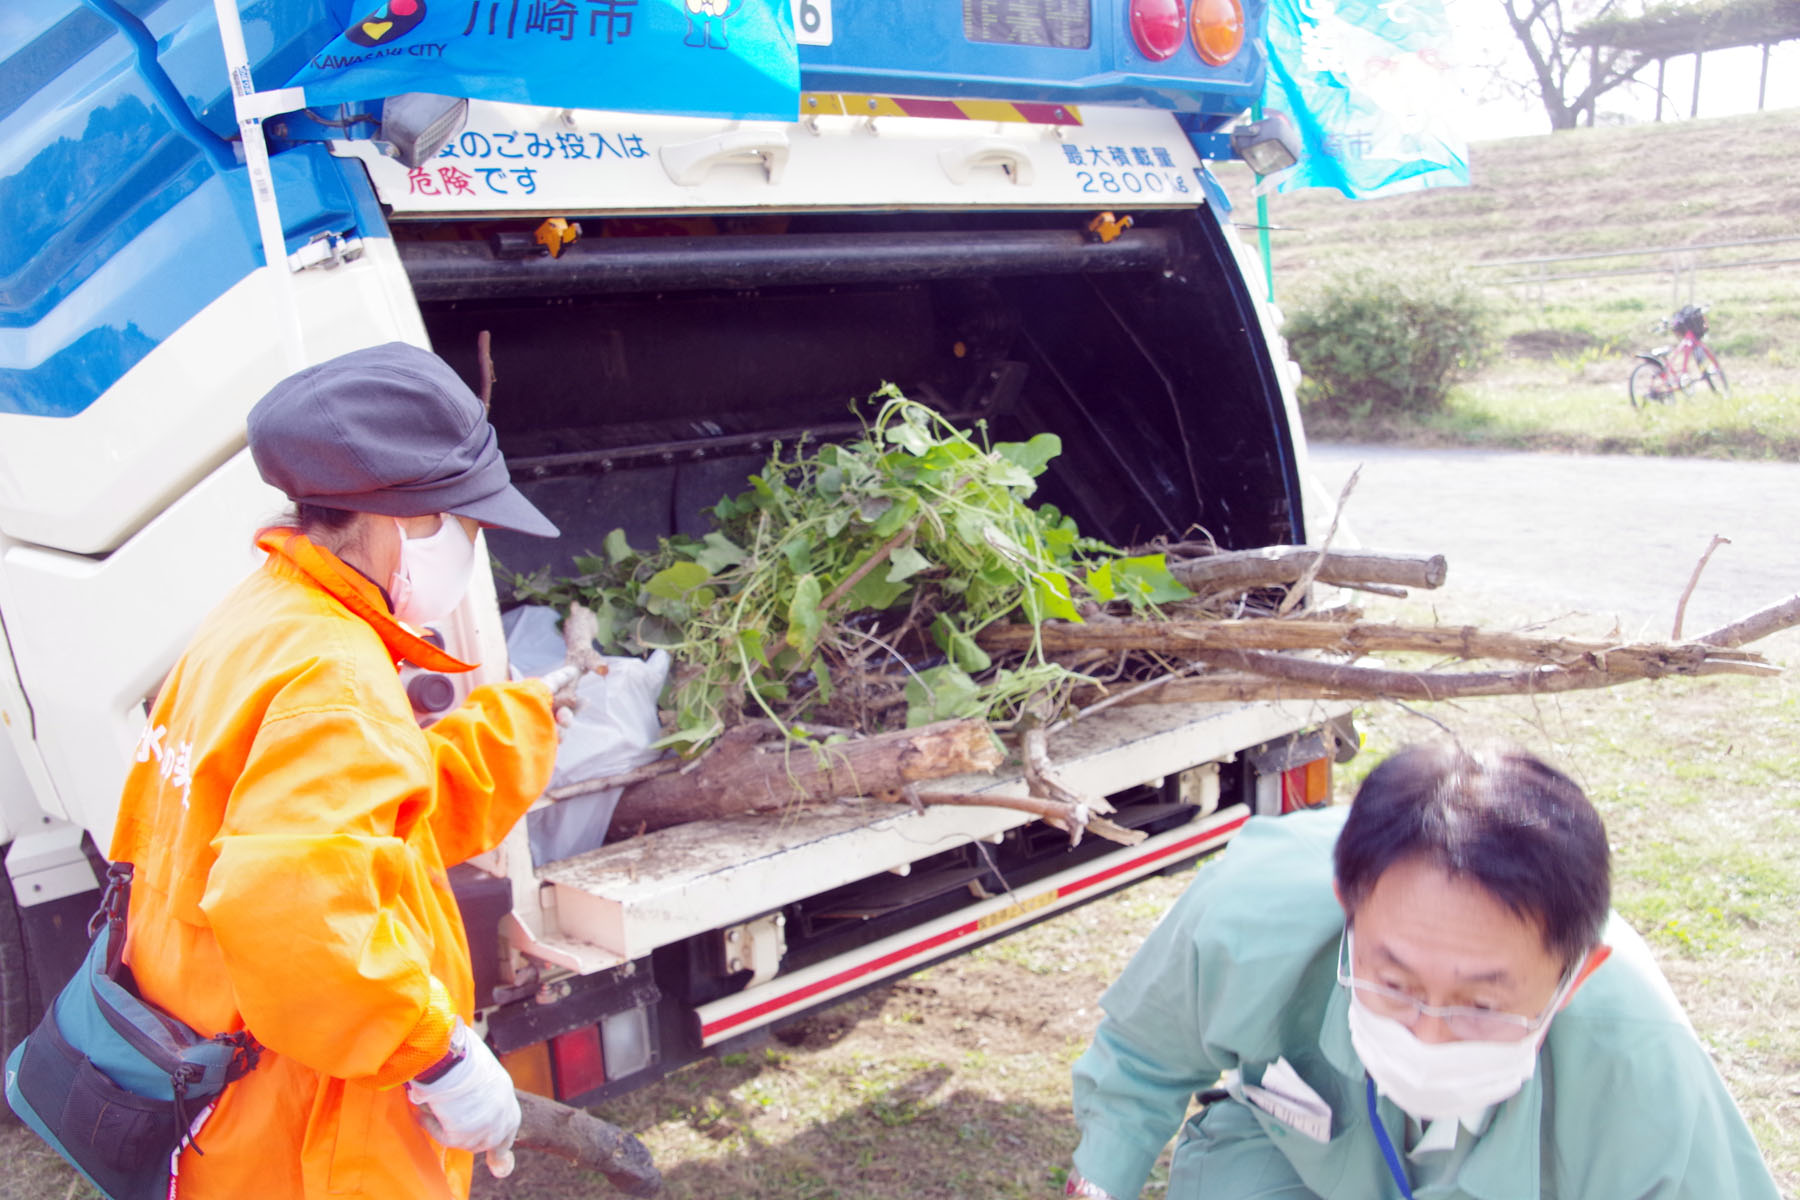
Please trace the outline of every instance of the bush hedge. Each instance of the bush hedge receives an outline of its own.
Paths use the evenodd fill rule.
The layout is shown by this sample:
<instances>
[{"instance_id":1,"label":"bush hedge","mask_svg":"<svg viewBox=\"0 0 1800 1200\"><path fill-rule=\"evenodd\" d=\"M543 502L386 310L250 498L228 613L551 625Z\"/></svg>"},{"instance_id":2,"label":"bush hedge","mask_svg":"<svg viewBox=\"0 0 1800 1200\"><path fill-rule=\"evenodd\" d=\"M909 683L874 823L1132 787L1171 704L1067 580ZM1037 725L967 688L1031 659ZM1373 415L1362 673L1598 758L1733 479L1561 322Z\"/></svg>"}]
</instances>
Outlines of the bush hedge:
<instances>
[{"instance_id":1,"label":"bush hedge","mask_svg":"<svg viewBox=\"0 0 1800 1200\"><path fill-rule=\"evenodd\" d=\"M1442 409L1450 384L1476 370L1488 353L1493 319L1487 303L1473 287L1456 279L1361 272L1338 276L1291 314L1284 331L1291 351L1302 369L1301 403L1337 417L1417 416Z\"/></svg>"}]
</instances>

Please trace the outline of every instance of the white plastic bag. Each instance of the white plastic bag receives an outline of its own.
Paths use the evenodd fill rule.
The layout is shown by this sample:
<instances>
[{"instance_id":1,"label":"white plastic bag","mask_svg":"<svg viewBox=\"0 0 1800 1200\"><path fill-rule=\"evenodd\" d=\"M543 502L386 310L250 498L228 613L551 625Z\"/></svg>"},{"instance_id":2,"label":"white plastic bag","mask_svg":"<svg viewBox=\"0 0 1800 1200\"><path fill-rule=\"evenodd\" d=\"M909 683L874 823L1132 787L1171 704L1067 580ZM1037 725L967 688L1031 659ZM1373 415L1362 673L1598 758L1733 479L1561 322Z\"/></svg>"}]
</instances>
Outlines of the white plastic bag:
<instances>
[{"instance_id":1,"label":"white plastic bag","mask_svg":"<svg viewBox=\"0 0 1800 1200\"><path fill-rule=\"evenodd\" d=\"M554 787L622 772L660 758L664 752L648 748L661 734L656 705L671 666L667 652L657 649L646 659L606 656L607 675L586 674L576 686L580 704L563 733L550 786ZM562 801L527 813L527 829L534 865L540 865L600 847L620 795L619 788ZM560 665L567 655L556 610L539 605L510 609L502 619L514 677L538 676Z\"/></svg>"}]
</instances>

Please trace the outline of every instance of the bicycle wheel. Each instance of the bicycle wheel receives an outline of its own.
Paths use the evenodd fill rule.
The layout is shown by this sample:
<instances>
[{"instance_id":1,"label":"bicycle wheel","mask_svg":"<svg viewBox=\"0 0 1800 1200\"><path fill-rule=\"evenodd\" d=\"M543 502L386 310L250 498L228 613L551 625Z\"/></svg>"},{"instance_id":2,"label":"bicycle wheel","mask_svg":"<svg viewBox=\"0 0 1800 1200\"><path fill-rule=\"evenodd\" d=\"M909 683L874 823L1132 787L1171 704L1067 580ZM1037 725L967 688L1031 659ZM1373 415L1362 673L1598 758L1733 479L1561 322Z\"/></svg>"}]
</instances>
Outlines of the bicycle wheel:
<instances>
[{"instance_id":1,"label":"bicycle wheel","mask_svg":"<svg viewBox=\"0 0 1800 1200\"><path fill-rule=\"evenodd\" d=\"M1630 375L1628 392L1633 409L1640 408L1652 401L1665 404L1670 401L1673 390L1663 369L1654 363L1646 361L1638 364Z\"/></svg>"},{"instance_id":2,"label":"bicycle wheel","mask_svg":"<svg viewBox=\"0 0 1800 1200\"><path fill-rule=\"evenodd\" d=\"M1729 386L1723 369L1715 353L1702 343L1695 347L1694 356L1694 366L1701 372L1698 378L1704 380L1714 393L1729 396Z\"/></svg>"}]
</instances>

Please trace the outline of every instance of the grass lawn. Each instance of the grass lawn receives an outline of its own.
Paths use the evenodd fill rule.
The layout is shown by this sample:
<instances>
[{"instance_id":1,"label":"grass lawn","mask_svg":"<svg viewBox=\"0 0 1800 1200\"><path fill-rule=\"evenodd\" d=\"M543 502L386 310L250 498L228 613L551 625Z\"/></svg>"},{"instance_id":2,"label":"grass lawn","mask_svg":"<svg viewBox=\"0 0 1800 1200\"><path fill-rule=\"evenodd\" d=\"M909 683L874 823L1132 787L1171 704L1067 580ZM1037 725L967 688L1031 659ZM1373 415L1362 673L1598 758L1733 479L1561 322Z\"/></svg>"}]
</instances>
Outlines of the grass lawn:
<instances>
[{"instance_id":1,"label":"grass lawn","mask_svg":"<svg viewBox=\"0 0 1800 1200\"><path fill-rule=\"evenodd\" d=\"M1076 1136L1068 1110L1068 1068L1092 1034L1099 994L1192 875L1157 878L850 1002L753 1050L693 1066L602 1111L604 1116L640 1133L664 1168L672 1200L712 1200L720 1196L853 1200L906 1196L926 1200L1056 1196ZM1713 678L1634 685L1598 692L1414 706L1376 705L1358 713L1367 748L1335 780L1341 798L1392 748L1447 727L1463 738L1519 741L1568 770L1602 809L1615 853L1615 904L1649 942L1761 1144L1786 1197L1800 1196L1800 876L1800 751L1791 735L1800 716L1800 691L1786 679ZM535 1158L510 1186L479 1184L476 1196L569 1200L584 1194L574 1174ZM1788 666L1800 660L1800 633L1766 642L1770 655ZM1144 1195L1166 1187L1166 1155Z\"/></svg>"},{"instance_id":2,"label":"grass lawn","mask_svg":"<svg viewBox=\"0 0 1800 1200\"><path fill-rule=\"evenodd\" d=\"M747 1050L692 1065L597 1112L643 1137L665 1174L669 1200L767 1197L776 1200L981 1200L1056 1196L1076 1136L1069 1112L1068 1068L1092 1034L1099 995L1193 874L1157 878L850 1001ZM1392 748L1447 727L1463 738L1501 738L1523 743L1569 771L1603 811L1615 853L1615 904L1649 942L1762 1146L1786 1197L1800 1197L1800 961L1800 766L1800 689L1788 678L1716 678L1631 685L1606 691L1414 706L1372 705L1358 714L1367 749L1336 776L1341 798ZM0 1131L0 1198L91 1197L34 1137L15 1127ZM497 1183L478 1169L477 1200L575 1200L609 1193L600 1181L544 1156L521 1154L514 1178ZM1763 643L1771 658L1787 667L1800 661L1800 632ZM1160 1168L1144 1194L1155 1197L1167 1179Z\"/></svg>"},{"instance_id":3,"label":"grass lawn","mask_svg":"<svg viewBox=\"0 0 1800 1200\"><path fill-rule=\"evenodd\" d=\"M1307 414L1312 437L1553 450L1800 460L1800 275L1787 263L1745 267L1754 260L1800 258L1800 240L1768 242L1800 235L1800 202L1785 149L1800 132L1800 113L1792 110L1720 119L1584 130L1472 146L1472 185L1356 202L1319 189L1269 197L1276 299L1292 312L1337 273L1420 268L1458 272L1479 285L1495 311L1493 357L1477 375L1454 388L1444 411L1422 419L1349 421ZM1710 305L1708 343L1722 359L1732 394L1719 399L1704 388L1647 412L1630 408L1626 385L1635 353L1671 341L1652 324L1686 302ZM1642 186L1646 164L1723 151L1734 164L1731 175L1685 177L1679 196ZM1256 210L1242 165L1225 163L1218 170L1234 197L1234 219L1253 226ZM1503 265L1512 260L1630 250L1655 253L1536 265ZM1536 275L1645 270L1606 277L1539 281ZM1681 249L1730 242L1758 243L1717 249Z\"/></svg>"},{"instance_id":4,"label":"grass lawn","mask_svg":"<svg viewBox=\"0 0 1800 1200\"><path fill-rule=\"evenodd\" d=\"M1412 420L1344 420L1309 411L1304 417L1309 437L1319 440L1343 440L1587 453L1626 453L1721 458L1800 461L1800 388L1777 392L1732 380L1729 395L1716 395L1702 385L1691 395L1635 410L1626 399L1625 381L1631 361L1618 355L1574 363L1509 361L1451 389L1444 411ZM1728 379L1734 364L1727 360Z\"/></svg>"}]
</instances>

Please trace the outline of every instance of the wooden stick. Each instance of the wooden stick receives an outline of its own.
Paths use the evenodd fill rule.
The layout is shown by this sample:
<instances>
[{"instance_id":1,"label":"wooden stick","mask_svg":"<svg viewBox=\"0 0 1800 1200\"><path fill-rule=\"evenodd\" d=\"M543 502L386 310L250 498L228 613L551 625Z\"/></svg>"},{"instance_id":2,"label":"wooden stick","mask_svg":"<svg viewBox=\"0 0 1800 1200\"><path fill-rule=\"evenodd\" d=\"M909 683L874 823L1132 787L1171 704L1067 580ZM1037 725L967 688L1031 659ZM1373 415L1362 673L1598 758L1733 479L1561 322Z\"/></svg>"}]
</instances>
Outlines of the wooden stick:
<instances>
[{"instance_id":1,"label":"wooden stick","mask_svg":"<svg viewBox=\"0 0 1800 1200\"><path fill-rule=\"evenodd\" d=\"M1044 728L1033 726L1024 729L1020 738L1023 772L1032 794L1069 806L1086 805L1100 812L1112 812L1111 806L1104 801L1090 801L1068 789L1056 776L1050 762L1047 747L1047 732Z\"/></svg>"},{"instance_id":2,"label":"wooden stick","mask_svg":"<svg viewBox=\"0 0 1800 1200\"><path fill-rule=\"evenodd\" d=\"M1003 808L1033 814L1078 837L1075 827L1079 826L1107 839L1126 845L1135 845L1148 837L1144 831L1128 829L1091 813L1084 822L1079 820L1072 806L1035 796L1018 797L977 793L949 793L919 791L916 798L925 806L935 805Z\"/></svg>"},{"instance_id":3,"label":"wooden stick","mask_svg":"<svg viewBox=\"0 0 1800 1200\"><path fill-rule=\"evenodd\" d=\"M620 773L579 781L548 790L544 796L551 801L560 801L615 788L620 788L679 771L685 765L680 758L671 757L658 760Z\"/></svg>"},{"instance_id":4,"label":"wooden stick","mask_svg":"<svg viewBox=\"0 0 1800 1200\"><path fill-rule=\"evenodd\" d=\"M1473 626L1410 626L1363 622L1254 618L1218 621L1124 621L1082 624L1046 621L1035 635L1046 654L1069 653L1087 649L1132 650L1184 657L1203 657L1212 650L1327 651L1354 657L1380 652L1420 652L1462 659L1492 659L1569 666L1585 663L1638 664L1635 674L1693 673L1702 661L1762 662L1760 655L1708 644L1624 644L1485 631ZM1026 625L992 625L978 633L976 641L989 651L1020 651L1031 647L1034 632Z\"/></svg>"},{"instance_id":5,"label":"wooden stick","mask_svg":"<svg viewBox=\"0 0 1800 1200\"><path fill-rule=\"evenodd\" d=\"M1703 645L1725 648L1738 646L1761 639L1774 633L1800 624L1800 593L1788 599L1760 610L1697 639Z\"/></svg>"},{"instance_id":6,"label":"wooden stick","mask_svg":"<svg viewBox=\"0 0 1800 1200\"><path fill-rule=\"evenodd\" d=\"M631 1197L654 1197L662 1192L662 1179L647 1148L635 1137L587 1112L523 1090L516 1090L522 1118L513 1146L549 1153L601 1174L619 1191Z\"/></svg>"},{"instance_id":7,"label":"wooden stick","mask_svg":"<svg viewBox=\"0 0 1800 1200\"><path fill-rule=\"evenodd\" d=\"M1696 564L1689 580L1678 602L1671 635L1671 641L1680 642L1686 606L1697 585L1701 574L1715 550L1722 545L1730 544L1730 540L1716 533Z\"/></svg>"},{"instance_id":8,"label":"wooden stick","mask_svg":"<svg viewBox=\"0 0 1800 1200\"><path fill-rule=\"evenodd\" d=\"M1390 585L1374 583L1366 583L1340 582L1334 585L1351 589L1358 590L1389 597L1404 599L1408 594L1405 588Z\"/></svg>"},{"instance_id":9,"label":"wooden stick","mask_svg":"<svg viewBox=\"0 0 1800 1200\"><path fill-rule=\"evenodd\" d=\"M886 561L893 551L913 535L916 530L919 518L915 518L879 547L824 598L819 607L819 612L828 612L879 564Z\"/></svg>"},{"instance_id":10,"label":"wooden stick","mask_svg":"<svg viewBox=\"0 0 1800 1200\"><path fill-rule=\"evenodd\" d=\"M691 768L630 785L622 794L612 820L613 837L624 837L642 824L646 830L734 813L782 809L796 804L867 795L898 789L909 783L971 773L988 773L1000 765L1004 757L985 721L965 718L817 747L788 742L784 753L762 754L751 740L724 749L732 730Z\"/></svg>"},{"instance_id":11,"label":"wooden stick","mask_svg":"<svg viewBox=\"0 0 1800 1200\"><path fill-rule=\"evenodd\" d=\"M1316 578L1338 530L1343 511L1360 478L1360 463L1352 472L1341 490L1331 522L1324 538L1318 548L1318 553L1307 566L1282 600L1276 611L1277 617L1284 617L1305 599L1308 590Z\"/></svg>"},{"instance_id":12,"label":"wooden stick","mask_svg":"<svg viewBox=\"0 0 1800 1200\"><path fill-rule=\"evenodd\" d=\"M1338 550L1324 553L1305 546L1274 546L1252 550L1226 552L1206 557L1168 562L1170 572L1183 584L1196 591L1239 590L1295 583L1314 560L1320 561L1315 580L1328 584L1341 585L1371 584L1428 589L1440 588L1448 573L1444 555L1421 557L1378 552Z\"/></svg>"},{"instance_id":13,"label":"wooden stick","mask_svg":"<svg viewBox=\"0 0 1800 1200\"><path fill-rule=\"evenodd\" d=\"M1142 682L1120 692L1112 693L1100 700L1081 709L1073 716L1060 720L1049 728L1047 732L1053 734L1068 726L1078 719L1089 716L1110 707L1131 702L1132 697L1163 685L1171 680L1189 675L1199 666L1191 663L1185 667L1169 673L1159 678Z\"/></svg>"},{"instance_id":14,"label":"wooden stick","mask_svg":"<svg viewBox=\"0 0 1800 1200\"><path fill-rule=\"evenodd\" d=\"M1216 660L1237 670L1170 681L1134 696L1125 703L1187 703L1209 701L1337 699L1348 700L1398 699L1431 700L1514 694L1543 694L1605 687L1656 676L1592 666L1564 667L1546 666L1517 671L1483 672L1415 672L1353 666L1254 651L1217 653ZM1668 674L1779 674L1779 669L1767 664L1732 662L1706 665L1704 669L1664 672Z\"/></svg>"},{"instance_id":15,"label":"wooden stick","mask_svg":"<svg viewBox=\"0 0 1800 1200\"><path fill-rule=\"evenodd\" d=\"M585 671L605 672L603 657L595 646L599 628L597 616L592 610L577 602L572 602L563 623L562 631L564 636L567 661Z\"/></svg>"}]
</instances>

